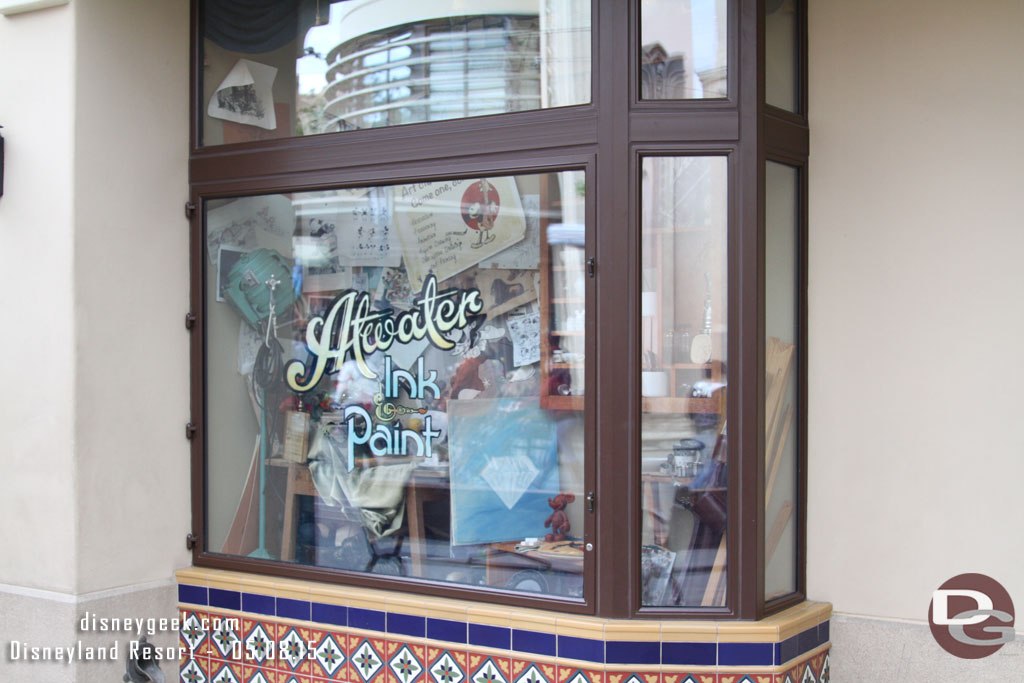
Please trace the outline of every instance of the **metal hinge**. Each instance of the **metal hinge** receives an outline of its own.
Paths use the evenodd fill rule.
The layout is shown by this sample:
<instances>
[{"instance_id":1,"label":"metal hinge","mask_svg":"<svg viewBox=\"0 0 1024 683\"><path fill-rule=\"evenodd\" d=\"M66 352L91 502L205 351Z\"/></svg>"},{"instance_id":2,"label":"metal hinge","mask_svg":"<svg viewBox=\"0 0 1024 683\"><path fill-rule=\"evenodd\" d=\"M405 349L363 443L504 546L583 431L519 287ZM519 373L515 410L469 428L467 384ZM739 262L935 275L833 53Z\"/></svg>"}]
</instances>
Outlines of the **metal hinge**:
<instances>
[{"instance_id":1,"label":"metal hinge","mask_svg":"<svg viewBox=\"0 0 1024 683\"><path fill-rule=\"evenodd\" d=\"M193 550L196 546L199 539L195 534L189 533L186 537L186 548L189 550Z\"/></svg>"},{"instance_id":2,"label":"metal hinge","mask_svg":"<svg viewBox=\"0 0 1024 683\"><path fill-rule=\"evenodd\" d=\"M185 217L189 219L193 218L195 214L196 206L193 202L185 202L184 209Z\"/></svg>"},{"instance_id":3,"label":"metal hinge","mask_svg":"<svg viewBox=\"0 0 1024 683\"><path fill-rule=\"evenodd\" d=\"M192 330L195 326L197 318L195 314L188 312L185 317L185 326L187 330Z\"/></svg>"},{"instance_id":4,"label":"metal hinge","mask_svg":"<svg viewBox=\"0 0 1024 683\"><path fill-rule=\"evenodd\" d=\"M193 423L190 422L185 425L185 433L186 439L191 440L195 437L197 432L197 426Z\"/></svg>"},{"instance_id":5,"label":"metal hinge","mask_svg":"<svg viewBox=\"0 0 1024 683\"><path fill-rule=\"evenodd\" d=\"M587 273L590 278L594 278L596 271L596 259L593 257L588 258L586 263L587 269Z\"/></svg>"},{"instance_id":6,"label":"metal hinge","mask_svg":"<svg viewBox=\"0 0 1024 683\"><path fill-rule=\"evenodd\" d=\"M587 512L591 513L595 512L596 503L597 497L595 491L589 491L586 497L587 507Z\"/></svg>"}]
</instances>

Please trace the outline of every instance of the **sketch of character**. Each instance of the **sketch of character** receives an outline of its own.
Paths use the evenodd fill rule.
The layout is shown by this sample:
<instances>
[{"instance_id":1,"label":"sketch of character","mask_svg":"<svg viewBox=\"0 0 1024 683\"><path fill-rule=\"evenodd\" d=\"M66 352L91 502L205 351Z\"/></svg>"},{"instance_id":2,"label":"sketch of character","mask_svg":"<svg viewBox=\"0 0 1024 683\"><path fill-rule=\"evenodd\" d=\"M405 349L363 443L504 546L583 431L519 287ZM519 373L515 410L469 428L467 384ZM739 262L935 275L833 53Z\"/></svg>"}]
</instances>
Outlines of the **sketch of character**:
<instances>
[{"instance_id":1,"label":"sketch of character","mask_svg":"<svg viewBox=\"0 0 1024 683\"><path fill-rule=\"evenodd\" d=\"M500 198L496 189L485 178L470 185L464 193L461 204L461 212L464 222L472 229L478 232L478 240L470 246L476 249L493 241L496 237L491 233L500 208Z\"/></svg>"},{"instance_id":2,"label":"sketch of character","mask_svg":"<svg viewBox=\"0 0 1024 683\"><path fill-rule=\"evenodd\" d=\"M248 84L237 86L232 86L216 92L218 107L239 114L261 119L265 117L264 106L258 95L254 84Z\"/></svg>"}]
</instances>

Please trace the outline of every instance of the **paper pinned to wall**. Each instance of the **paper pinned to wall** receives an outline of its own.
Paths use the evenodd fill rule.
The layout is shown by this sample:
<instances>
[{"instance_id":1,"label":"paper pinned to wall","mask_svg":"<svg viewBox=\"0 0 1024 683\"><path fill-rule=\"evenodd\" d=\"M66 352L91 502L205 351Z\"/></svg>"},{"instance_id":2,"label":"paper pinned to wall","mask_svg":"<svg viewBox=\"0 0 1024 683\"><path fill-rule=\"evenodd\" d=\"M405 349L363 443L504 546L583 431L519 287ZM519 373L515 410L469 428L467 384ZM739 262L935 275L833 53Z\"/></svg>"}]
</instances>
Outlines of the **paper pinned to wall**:
<instances>
[{"instance_id":1,"label":"paper pinned to wall","mask_svg":"<svg viewBox=\"0 0 1024 683\"><path fill-rule=\"evenodd\" d=\"M540 196L536 194L527 194L522 196L525 224L525 235L523 240L511 246L496 254L485 262L489 268L539 270L540 248Z\"/></svg>"},{"instance_id":2,"label":"paper pinned to wall","mask_svg":"<svg viewBox=\"0 0 1024 683\"><path fill-rule=\"evenodd\" d=\"M381 266L398 267L401 262L401 252L392 220L391 192L389 188L339 189L318 197L306 198L296 201L296 212L304 228L315 226L331 229L336 240L339 263L346 266Z\"/></svg>"},{"instance_id":3,"label":"paper pinned to wall","mask_svg":"<svg viewBox=\"0 0 1024 683\"><path fill-rule=\"evenodd\" d=\"M262 246L266 246L260 238L260 232L279 238L290 238L294 227L295 218L291 200L287 196L276 194L241 198L219 207L209 210L206 215L207 235L207 253L211 265L217 265L216 261L221 245L250 250Z\"/></svg>"},{"instance_id":4,"label":"paper pinned to wall","mask_svg":"<svg viewBox=\"0 0 1024 683\"><path fill-rule=\"evenodd\" d=\"M272 87L278 68L246 59L239 59L212 95L206 112L211 117L272 130L277 127L272 91Z\"/></svg>"},{"instance_id":5,"label":"paper pinned to wall","mask_svg":"<svg viewBox=\"0 0 1024 683\"><path fill-rule=\"evenodd\" d=\"M416 291L421 290L425 277L432 272L441 281L485 260L523 240L527 229L523 207L514 178L507 176L490 179L459 179L447 181L416 183L395 188L394 205L395 222L411 284Z\"/></svg>"},{"instance_id":6,"label":"paper pinned to wall","mask_svg":"<svg viewBox=\"0 0 1024 683\"><path fill-rule=\"evenodd\" d=\"M506 325L509 331L509 335L513 345L513 366L518 367L539 362L540 358L540 315L538 311L521 315L509 315L506 320Z\"/></svg>"}]
</instances>

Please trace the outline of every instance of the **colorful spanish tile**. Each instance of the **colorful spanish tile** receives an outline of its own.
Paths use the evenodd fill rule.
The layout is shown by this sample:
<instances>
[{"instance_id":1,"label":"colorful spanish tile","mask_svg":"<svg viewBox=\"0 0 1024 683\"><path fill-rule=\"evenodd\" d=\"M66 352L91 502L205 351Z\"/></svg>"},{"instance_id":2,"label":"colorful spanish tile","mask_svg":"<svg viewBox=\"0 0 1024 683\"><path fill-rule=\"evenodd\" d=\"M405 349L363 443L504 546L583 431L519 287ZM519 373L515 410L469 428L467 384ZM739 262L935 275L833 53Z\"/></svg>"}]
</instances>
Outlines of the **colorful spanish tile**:
<instances>
[{"instance_id":1,"label":"colorful spanish tile","mask_svg":"<svg viewBox=\"0 0 1024 683\"><path fill-rule=\"evenodd\" d=\"M556 666L552 664L517 659L513 658L511 661L511 672L513 683L555 683L556 671Z\"/></svg>"},{"instance_id":2,"label":"colorful spanish tile","mask_svg":"<svg viewBox=\"0 0 1024 683\"><path fill-rule=\"evenodd\" d=\"M208 660L204 661L206 658L188 658L182 665L179 670L179 680L183 683L209 683L209 677L207 672Z\"/></svg>"},{"instance_id":3,"label":"colorful spanish tile","mask_svg":"<svg viewBox=\"0 0 1024 683\"><path fill-rule=\"evenodd\" d=\"M312 629L310 642L313 646L314 665L311 670L312 675L317 678L340 680L339 674L344 672L347 659L345 643L347 639L343 634Z\"/></svg>"},{"instance_id":4,"label":"colorful spanish tile","mask_svg":"<svg viewBox=\"0 0 1024 683\"><path fill-rule=\"evenodd\" d=\"M382 683L386 682L385 663L383 657L385 646L385 640L363 638L358 636L351 636L349 640L351 649L350 662L350 667L356 675L353 679L367 683Z\"/></svg>"},{"instance_id":5,"label":"colorful spanish tile","mask_svg":"<svg viewBox=\"0 0 1024 683\"><path fill-rule=\"evenodd\" d=\"M426 670L425 657L425 648L421 645L412 645L398 641L387 641L389 679L389 683L415 683L421 680Z\"/></svg>"},{"instance_id":6,"label":"colorful spanish tile","mask_svg":"<svg viewBox=\"0 0 1024 683\"><path fill-rule=\"evenodd\" d=\"M595 668L582 668L571 666L564 666L560 664L557 667L557 683L604 683L606 679L605 671ZM621 683L629 674L613 673L609 673L607 677L608 682L611 683L613 676L621 676L619 683Z\"/></svg>"},{"instance_id":7,"label":"colorful spanish tile","mask_svg":"<svg viewBox=\"0 0 1024 683\"><path fill-rule=\"evenodd\" d=\"M662 683L717 683L717 678L716 674L702 673L666 673L662 672Z\"/></svg>"},{"instance_id":8,"label":"colorful spanish tile","mask_svg":"<svg viewBox=\"0 0 1024 683\"><path fill-rule=\"evenodd\" d=\"M469 653L469 663L471 672L470 679L473 683L510 683L510 662L509 658L488 656Z\"/></svg>"},{"instance_id":9,"label":"colorful spanish tile","mask_svg":"<svg viewBox=\"0 0 1024 683\"><path fill-rule=\"evenodd\" d=\"M436 648L427 646L427 655L429 683L461 683L467 678L466 669L467 657L465 651Z\"/></svg>"}]
</instances>

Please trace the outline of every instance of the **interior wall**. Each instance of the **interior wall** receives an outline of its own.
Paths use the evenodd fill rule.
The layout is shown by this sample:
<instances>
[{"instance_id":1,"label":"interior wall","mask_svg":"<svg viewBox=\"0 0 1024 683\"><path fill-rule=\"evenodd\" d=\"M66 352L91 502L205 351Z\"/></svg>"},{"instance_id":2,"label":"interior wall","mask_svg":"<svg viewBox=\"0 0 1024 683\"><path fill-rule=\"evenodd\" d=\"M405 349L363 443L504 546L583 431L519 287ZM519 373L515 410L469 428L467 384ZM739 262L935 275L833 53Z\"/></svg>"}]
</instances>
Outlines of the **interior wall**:
<instances>
[{"instance_id":1,"label":"interior wall","mask_svg":"<svg viewBox=\"0 0 1024 683\"><path fill-rule=\"evenodd\" d=\"M187 197L189 3L92 0L76 3L75 189L74 291L77 347L75 440L79 517L78 592L170 578L173 569L190 564L184 538L190 530L189 446L183 427L189 420L189 335L183 324L188 305L188 223L182 210Z\"/></svg>"},{"instance_id":2,"label":"interior wall","mask_svg":"<svg viewBox=\"0 0 1024 683\"><path fill-rule=\"evenodd\" d=\"M810 598L831 601L838 612L926 620L931 592L950 577L963 572L984 572L1000 581L1017 601L1024 601L1024 551L1019 541L1024 512L1018 502L1024 471L1024 433L1019 429L1024 366L1019 357L1024 329L1024 271L1019 264L1024 248L1024 225L1019 206L1024 137L1021 133L1024 3L989 0L967 3L950 0L863 1L815 0L809 3L810 77L809 468L808 589Z\"/></svg>"},{"instance_id":3,"label":"interior wall","mask_svg":"<svg viewBox=\"0 0 1024 683\"><path fill-rule=\"evenodd\" d=\"M72 298L72 208L74 61L74 8L67 6L0 19L0 133L5 139L4 195L0 199L0 309L5 317L4 332L0 337L0 385L0 434L4 435L0 455L0 519L4 520L0 561L0 583L67 593L75 587L75 513L73 439L74 348Z\"/></svg>"}]
</instances>

